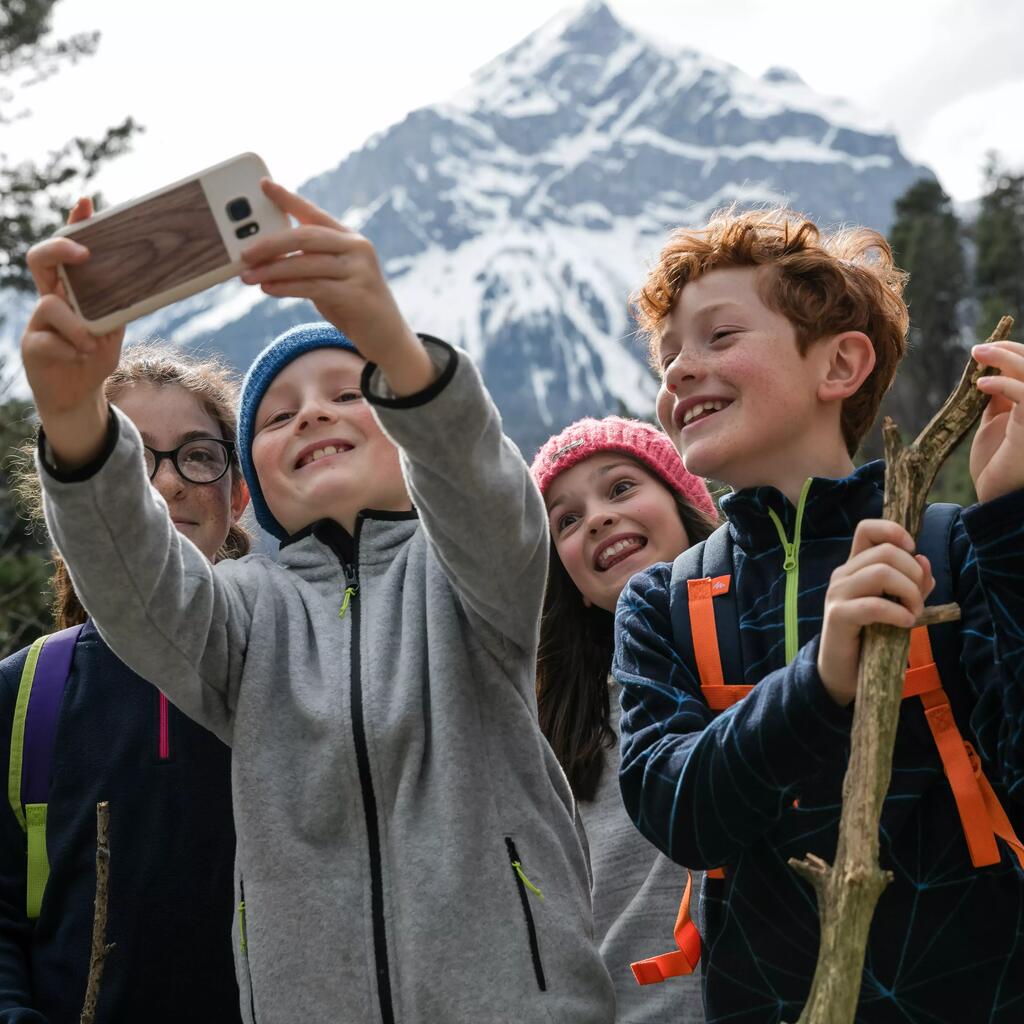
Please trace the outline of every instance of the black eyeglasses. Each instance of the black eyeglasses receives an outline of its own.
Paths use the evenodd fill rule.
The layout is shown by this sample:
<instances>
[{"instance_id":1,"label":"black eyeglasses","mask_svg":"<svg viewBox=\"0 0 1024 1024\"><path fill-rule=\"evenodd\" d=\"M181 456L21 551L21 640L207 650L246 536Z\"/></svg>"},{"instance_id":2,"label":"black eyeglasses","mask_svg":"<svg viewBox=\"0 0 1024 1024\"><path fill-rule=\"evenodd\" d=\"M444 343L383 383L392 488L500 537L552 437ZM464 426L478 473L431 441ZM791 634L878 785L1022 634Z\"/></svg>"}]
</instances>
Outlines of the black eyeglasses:
<instances>
[{"instance_id":1,"label":"black eyeglasses","mask_svg":"<svg viewBox=\"0 0 1024 1024\"><path fill-rule=\"evenodd\" d=\"M163 451L144 446L145 464L149 479L153 480L163 459L170 459L180 477L186 481L198 484L212 483L222 478L229 468L234 448L233 442L216 438L196 438L187 441L172 450Z\"/></svg>"}]
</instances>

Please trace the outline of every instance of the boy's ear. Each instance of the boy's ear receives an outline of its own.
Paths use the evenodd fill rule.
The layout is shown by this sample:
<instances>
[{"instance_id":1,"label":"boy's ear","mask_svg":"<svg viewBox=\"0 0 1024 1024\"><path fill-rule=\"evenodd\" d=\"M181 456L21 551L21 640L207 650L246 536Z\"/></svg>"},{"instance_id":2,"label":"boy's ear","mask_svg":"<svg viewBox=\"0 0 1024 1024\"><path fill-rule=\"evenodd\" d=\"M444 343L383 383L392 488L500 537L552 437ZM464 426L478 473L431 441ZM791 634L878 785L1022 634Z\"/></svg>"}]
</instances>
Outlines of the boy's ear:
<instances>
[{"instance_id":1,"label":"boy's ear","mask_svg":"<svg viewBox=\"0 0 1024 1024\"><path fill-rule=\"evenodd\" d=\"M858 331L849 331L834 336L825 343L828 353L823 376L819 383L818 398L822 401L842 401L856 393L874 368L876 356L873 344L865 333Z\"/></svg>"}]
</instances>

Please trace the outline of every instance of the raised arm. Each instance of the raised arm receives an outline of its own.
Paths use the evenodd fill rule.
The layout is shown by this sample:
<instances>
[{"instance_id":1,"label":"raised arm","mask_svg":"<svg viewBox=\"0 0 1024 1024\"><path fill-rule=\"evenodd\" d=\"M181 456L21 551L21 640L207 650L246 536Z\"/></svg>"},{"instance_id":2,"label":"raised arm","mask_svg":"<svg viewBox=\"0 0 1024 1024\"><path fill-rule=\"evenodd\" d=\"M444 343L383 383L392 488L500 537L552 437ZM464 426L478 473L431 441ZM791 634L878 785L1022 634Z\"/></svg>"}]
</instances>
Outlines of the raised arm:
<instances>
[{"instance_id":1,"label":"raised arm","mask_svg":"<svg viewBox=\"0 0 1024 1024\"><path fill-rule=\"evenodd\" d=\"M970 471L980 503L963 512L963 523L974 551L963 560L966 586L975 578L983 602L972 601L969 593L960 600L966 615L978 607L975 629L963 628L966 671L980 702L971 720L985 759L996 766L1011 796L1024 803L1024 562L1024 343L1008 341L973 346L972 354L981 365L998 368L999 375L980 377L976 386L990 397L971 445ZM978 642L991 629L993 643Z\"/></svg>"},{"instance_id":2,"label":"raised arm","mask_svg":"<svg viewBox=\"0 0 1024 1024\"><path fill-rule=\"evenodd\" d=\"M364 377L364 391L374 407L381 425L401 451L406 480L434 552L468 611L523 649L534 646L547 569L548 535L543 503L517 447L503 434L500 416L469 356L433 338L423 339L437 372L435 380L417 395L399 397L380 368L368 365Z\"/></svg>"},{"instance_id":3,"label":"raised arm","mask_svg":"<svg viewBox=\"0 0 1024 1024\"><path fill-rule=\"evenodd\" d=\"M75 591L109 645L130 668L165 692L180 709L230 744L230 727L240 681L251 605L240 582L227 578L238 565L229 562L217 573L202 553L174 528L165 503L147 481L143 463L141 438L131 421L115 407L110 407L107 436L98 459L70 473L52 466L47 434L40 434L39 466L48 531L69 569Z\"/></svg>"},{"instance_id":4,"label":"raised arm","mask_svg":"<svg viewBox=\"0 0 1024 1024\"><path fill-rule=\"evenodd\" d=\"M144 468L141 438L129 419L107 403L102 385L119 361L121 331L96 339L63 298L54 269L59 262L85 259L86 249L65 238L40 244L29 253L29 263L42 295L22 339L22 356L41 422L38 464L49 533L68 566L76 592L112 649L135 671L166 691L177 705L228 742L248 612L238 588L215 581L211 566L200 552L174 528L162 499L150 486Z\"/></svg>"},{"instance_id":5,"label":"raised arm","mask_svg":"<svg viewBox=\"0 0 1024 1024\"><path fill-rule=\"evenodd\" d=\"M435 553L467 609L503 637L526 649L534 646L547 566L547 526L542 504L519 452L502 433L500 417L468 357L433 339L421 340L407 325L384 278L371 243L307 201L276 184L264 180L264 192L300 225L252 244L243 255L251 267L241 277L273 296L306 298L353 343L369 364L362 386L385 431L401 450L406 480Z\"/></svg>"}]
</instances>

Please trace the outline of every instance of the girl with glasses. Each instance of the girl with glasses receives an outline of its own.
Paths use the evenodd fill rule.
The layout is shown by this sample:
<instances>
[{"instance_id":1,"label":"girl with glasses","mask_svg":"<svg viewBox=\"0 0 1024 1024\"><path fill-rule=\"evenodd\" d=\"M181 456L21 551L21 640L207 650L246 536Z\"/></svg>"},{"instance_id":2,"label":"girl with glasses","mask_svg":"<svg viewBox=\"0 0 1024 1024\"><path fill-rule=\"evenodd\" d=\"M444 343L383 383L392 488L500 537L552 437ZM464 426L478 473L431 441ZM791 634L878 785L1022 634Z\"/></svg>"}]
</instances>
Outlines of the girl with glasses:
<instances>
[{"instance_id":1,"label":"girl with glasses","mask_svg":"<svg viewBox=\"0 0 1024 1024\"><path fill-rule=\"evenodd\" d=\"M162 460L169 459L180 476L189 483L204 484L213 483L222 478L229 468L234 446L231 442L218 438L198 436L187 438L171 450L159 450L144 444L144 459L149 478L152 482Z\"/></svg>"}]
</instances>

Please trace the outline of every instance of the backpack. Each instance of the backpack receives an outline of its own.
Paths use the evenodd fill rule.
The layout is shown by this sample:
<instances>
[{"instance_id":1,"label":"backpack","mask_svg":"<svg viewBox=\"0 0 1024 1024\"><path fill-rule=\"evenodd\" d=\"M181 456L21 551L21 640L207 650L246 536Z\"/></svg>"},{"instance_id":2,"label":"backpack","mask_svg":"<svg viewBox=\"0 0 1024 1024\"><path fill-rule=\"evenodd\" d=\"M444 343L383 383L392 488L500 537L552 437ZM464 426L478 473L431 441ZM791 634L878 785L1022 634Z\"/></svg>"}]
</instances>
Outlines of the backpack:
<instances>
[{"instance_id":1,"label":"backpack","mask_svg":"<svg viewBox=\"0 0 1024 1024\"><path fill-rule=\"evenodd\" d=\"M954 795L972 861L976 868L998 863L1001 856L996 838L1003 838L1024 868L1024 849L984 773L974 747L961 736L940 679L954 678L959 669L958 651L949 631L933 626L912 629L908 670L905 675L903 699L918 697L924 705L926 719ZM731 578L733 568L731 535L727 523L715 531L706 541L682 552L673 563L670 588L670 611L675 648L689 664L697 666L703 696L713 711L722 711L741 700L754 687L726 684L725 679L741 678L739 616ZM701 954L701 937L690 915L691 884L688 879L674 927L677 950L631 964L639 985L659 983L670 977L692 974ZM945 604L954 600L953 576L949 558L950 536L960 506L940 502L926 507L916 548L929 558L936 584L929 601ZM708 877L724 878L723 868L708 870ZM939 656L933 654L932 639ZM685 593L686 601L675 598Z\"/></svg>"},{"instance_id":2,"label":"backpack","mask_svg":"<svg viewBox=\"0 0 1024 1024\"><path fill-rule=\"evenodd\" d=\"M27 837L27 885L26 910L29 920L38 918L49 873L46 839L47 806L58 717L70 669L73 652L83 625L79 624L39 638L30 647L20 680L11 735L8 781L8 796L11 808Z\"/></svg>"}]
</instances>

